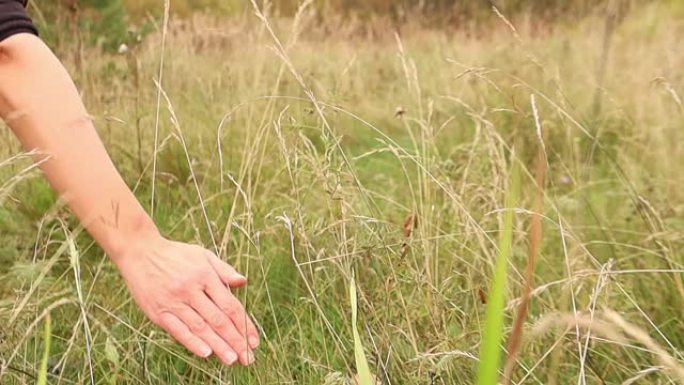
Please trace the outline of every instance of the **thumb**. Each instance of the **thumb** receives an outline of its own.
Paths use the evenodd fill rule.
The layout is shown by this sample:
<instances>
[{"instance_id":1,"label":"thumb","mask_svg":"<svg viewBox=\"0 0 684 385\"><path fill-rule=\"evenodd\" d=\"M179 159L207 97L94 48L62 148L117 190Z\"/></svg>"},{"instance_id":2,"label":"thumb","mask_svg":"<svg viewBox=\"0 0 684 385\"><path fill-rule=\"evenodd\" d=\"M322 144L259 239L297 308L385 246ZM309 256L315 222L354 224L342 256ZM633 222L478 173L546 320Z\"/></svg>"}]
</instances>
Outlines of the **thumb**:
<instances>
[{"instance_id":1,"label":"thumb","mask_svg":"<svg viewBox=\"0 0 684 385\"><path fill-rule=\"evenodd\" d=\"M233 267L219 259L217 256L212 253L209 259L212 266L215 270L224 284L232 288L236 288L244 286L247 282L247 278L236 271Z\"/></svg>"}]
</instances>

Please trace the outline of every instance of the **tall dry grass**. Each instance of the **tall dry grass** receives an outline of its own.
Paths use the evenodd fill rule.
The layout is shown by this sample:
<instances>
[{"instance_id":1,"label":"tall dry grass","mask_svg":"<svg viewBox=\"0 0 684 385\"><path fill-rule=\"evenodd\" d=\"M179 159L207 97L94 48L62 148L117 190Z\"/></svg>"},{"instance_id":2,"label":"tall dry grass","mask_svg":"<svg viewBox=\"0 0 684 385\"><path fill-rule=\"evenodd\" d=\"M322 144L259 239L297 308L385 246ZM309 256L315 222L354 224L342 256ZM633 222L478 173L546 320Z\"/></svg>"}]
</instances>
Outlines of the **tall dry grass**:
<instances>
[{"instance_id":1,"label":"tall dry grass","mask_svg":"<svg viewBox=\"0 0 684 385\"><path fill-rule=\"evenodd\" d=\"M373 377L382 383L470 384L475 381L488 298L483 295L491 284L505 212L514 214L503 316L503 338L514 336L512 320L521 303L527 303L517 358L509 371L512 384L673 383L680 380L682 356L681 296L676 288L682 269L684 198L681 192L682 135L682 23L673 4L655 3L641 7L616 24L606 51L603 15L569 25L559 24L542 33L534 20L510 18L510 26L501 21L488 31L442 31L411 24L397 34L383 23L371 29L358 22L321 25L315 13L303 8L296 22L268 13L231 18L201 16L169 22L160 77L161 29L119 56L84 46L80 71L72 46L65 44L59 53L71 67L100 133L123 175L143 202L151 202L154 161L155 218L166 236L217 247L221 256L250 276L250 288L239 294L258 321L264 338L255 367L230 369L194 358L151 325L134 306L114 269L45 186L8 131L1 131L0 196L6 197L0 210L0 323L0 383L32 383L39 375L45 339L39 327L49 313L52 323L47 376L50 383L72 384L88 378L115 383L258 383L349 384L358 372L348 288L355 276L358 317L355 324ZM504 210L513 163L521 166L521 198L514 211ZM541 194L535 176L539 127L543 127L547 182ZM535 268L525 274L526 250L539 242ZM537 242L529 237L542 229L544 236ZM594 108L597 92L602 108Z\"/></svg>"}]
</instances>

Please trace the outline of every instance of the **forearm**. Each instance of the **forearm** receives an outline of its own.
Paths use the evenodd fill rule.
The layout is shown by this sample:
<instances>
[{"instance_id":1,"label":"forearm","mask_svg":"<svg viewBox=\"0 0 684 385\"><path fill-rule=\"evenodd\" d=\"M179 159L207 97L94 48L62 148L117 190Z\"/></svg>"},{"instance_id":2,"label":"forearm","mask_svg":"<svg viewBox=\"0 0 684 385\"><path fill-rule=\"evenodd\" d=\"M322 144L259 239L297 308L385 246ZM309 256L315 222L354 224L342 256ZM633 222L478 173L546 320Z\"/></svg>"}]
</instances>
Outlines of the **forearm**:
<instances>
[{"instance_id":1,"label":"forearm","mask_svg":"<svg viewBox=\"0 0 684 385\"><path fill-rule=\"evenodd\" d=\"M55 190L59 192L87 230L116 263L134 298L148 317L198 356L207 357L213 353L229 366L238 360L245 366L255 361L253 350L259 345L258 332L244 308L226 286L237 287L246 284L246 279L213 253L201 247L167 240L160 236L154 224L124 182L112 163L89 118L76 89L67 72L46 46L35 36L28 34L16 34L0 42L0 114L28 150L36 150L41 169Z\"/></svg>"},{"instance_id":2,"label":"forearm","mask_svg":"<svg viewBox=\"0 0 684 385\"><path fill-rule=\"evenodd\" d=\"M41 169L52 186L65 200L87 230L106 252L113 256L119 255L125 245L136 239L159 236L156 227L117 172L96 132L71 78L55 56L37 37L27 34L20 34L3 41L0 47L0 115L15 133L26 149L38 151Z\"/></svg>"}]
</instances>

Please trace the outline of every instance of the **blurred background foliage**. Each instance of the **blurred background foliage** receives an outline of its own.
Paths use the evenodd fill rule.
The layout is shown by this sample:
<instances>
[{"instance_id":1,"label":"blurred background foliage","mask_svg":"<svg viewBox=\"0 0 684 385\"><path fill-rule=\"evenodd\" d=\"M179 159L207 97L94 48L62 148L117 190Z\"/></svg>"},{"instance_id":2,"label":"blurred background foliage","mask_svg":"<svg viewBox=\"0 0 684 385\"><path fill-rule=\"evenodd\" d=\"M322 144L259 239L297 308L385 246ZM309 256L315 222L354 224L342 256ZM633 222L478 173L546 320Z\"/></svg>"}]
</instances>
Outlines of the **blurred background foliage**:
<instances>
[{"instance_id":1,"label":"blurred background foliage","mask_svg":"<svg viewBox=\"0 0 684 385\"><path fill-rule=\"evenodd\" d=\"M381 18L395 23L417 22L430 26L444 28L458 28L462 26L485 25L488 20L493 18L492 6L496 6L507 17L529 17L541 22L571 21L592 13L603 12L607 9L618 10L617 14L624 14L635 5L653 0L314 0L312 4L321 21L328 17L352 17L357 20L366 21ZM48 2L29 2L44 39L56 46L73 39L99 45L108 50L115 50L123 43L127 44L140 39L157 24L163 8L163 0L56 0ZM181 18L200 13L205 13L217 16L233 17L251 13L251 2L247 0L171 0L171 9L174 17ZM294 14L301 0L256 0L259 5L266 8L274 15L286 17ZM684 13L684 1L670 0L674 12Z\"/></svg>"}]
</instances>

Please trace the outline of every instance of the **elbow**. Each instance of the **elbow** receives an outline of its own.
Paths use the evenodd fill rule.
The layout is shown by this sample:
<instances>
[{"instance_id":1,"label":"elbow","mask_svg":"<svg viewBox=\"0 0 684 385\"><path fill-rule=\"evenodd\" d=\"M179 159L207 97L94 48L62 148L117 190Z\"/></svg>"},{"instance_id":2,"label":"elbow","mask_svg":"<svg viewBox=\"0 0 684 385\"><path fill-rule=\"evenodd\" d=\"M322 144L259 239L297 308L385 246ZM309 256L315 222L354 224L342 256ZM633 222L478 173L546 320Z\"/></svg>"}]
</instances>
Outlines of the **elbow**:
<instances>
[{"instance_id":1,"label":"elbow","mask_svg":"<svg viewBox=\"0 0 684 385\"><path fill-rule=\"evenodd\" d=\"M31 58L35 57L37 53L44 51L49 51L49 49L37 35L26 32L21 32L10 36L0 41L0 67L0 72L3 72L9 65L14 66L19 66L23 67L28 66Z\"/></svg>"},{"instance_id":2,"label":"elbow","mask_svg":"<svg viewBox=\"0 0 684 385\"><path fill-rule=\"evenodd\" d=\"M18 45L16 35L13 35L0 41L0 65L4 65L12 62L17 56Z\"/></svg>"},{"instance_id":3,"label":"elbow","mask_svg":"<svg viewBox=\"0 0 684 385\"><path fill-rule=\"evenodd\" d=\"M35 35L27 33L19 33L10 36L0 41L0 116L9 126L9 121L16 117L17 112L23 104L19 101L25 92L25 81L30 78L35 71L33 63L40 63L40 61L35 59L33 53L42 45L42 41Z\"/></svg>"},{"instance_id":4,"label":"elbow","mask_svg":"<svg viewBox=\"0 0 684 385\"><path fill-rule=\"evenodd\" d=\"M19 60L23 51L33 46L41 40L38 37L29 33L19 33L10 36L0 41L0 65L5 65L10 64Z\"/></svg>"},{"instance_id":5,"label":"elbow","mask_svg":"<svg viewBox=\"0 0 684 385\"><path fill-rule=\"evenodd\" d=\"M14 51L15 51L14 45L10 38L0 41L0 66L4 67L5 65L10 63L15 55Z\"/></svg>"}]
</instances>

